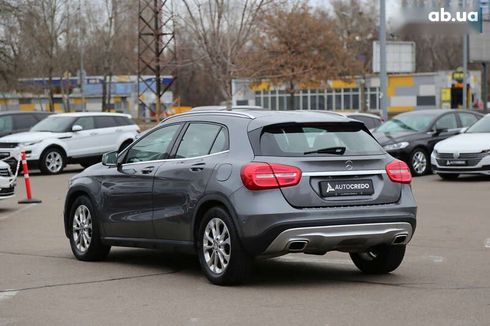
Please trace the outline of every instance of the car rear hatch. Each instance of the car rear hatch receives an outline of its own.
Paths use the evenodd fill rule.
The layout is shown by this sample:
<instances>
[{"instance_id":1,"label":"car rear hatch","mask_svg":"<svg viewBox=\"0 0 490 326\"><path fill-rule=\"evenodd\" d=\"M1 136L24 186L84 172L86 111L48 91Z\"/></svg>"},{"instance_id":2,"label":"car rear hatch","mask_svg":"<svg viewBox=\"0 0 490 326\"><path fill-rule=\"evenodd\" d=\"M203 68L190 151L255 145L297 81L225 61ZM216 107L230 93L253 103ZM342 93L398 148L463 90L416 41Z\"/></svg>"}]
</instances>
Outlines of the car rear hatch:
<instances>
[{"instance_id":1,"label":"car rear hatch","mask_svg":"<svg viewBox=\"0 0 490 326\"><path fill-rule=\"evenodd\" d=\"M301 178L296 185L279 188L286 200L293 206L299 208L330 207L389 204L396 202L400 199L402 185L391 181L386 171L386 165L394 160L380 146L361 123L350 121L339 123L291 123L271 125L252 131L249 134L255 154L254 162L265 162L270 165L289 166L301 169Z\"/></svg>"}]
</instances>

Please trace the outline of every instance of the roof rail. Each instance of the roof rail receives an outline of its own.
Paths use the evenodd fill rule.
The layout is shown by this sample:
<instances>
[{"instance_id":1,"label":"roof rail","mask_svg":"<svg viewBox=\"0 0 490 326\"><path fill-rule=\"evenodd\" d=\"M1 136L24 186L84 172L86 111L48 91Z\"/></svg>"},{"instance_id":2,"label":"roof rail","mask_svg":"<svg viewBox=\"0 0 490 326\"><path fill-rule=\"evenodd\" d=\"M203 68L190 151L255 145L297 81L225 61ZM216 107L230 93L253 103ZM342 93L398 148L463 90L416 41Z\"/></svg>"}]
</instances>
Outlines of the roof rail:
<instances>
[{"instance_id":1,"label":"roof rail","mask_svg":"<svg viewBox=\"0 0 490 326\"><path fill-rule=\"evenodd\" d=\"M236 111L188 111L186 112L174 115L163 120L162 122L166 121L175 117L177 117L189 115L207 115L211 114L216 115L224 115L229 116L231 115L241 117L245 117L251 119L256 119L254 118L256 117L249 113Z\"/></svg>"}]
</instances>

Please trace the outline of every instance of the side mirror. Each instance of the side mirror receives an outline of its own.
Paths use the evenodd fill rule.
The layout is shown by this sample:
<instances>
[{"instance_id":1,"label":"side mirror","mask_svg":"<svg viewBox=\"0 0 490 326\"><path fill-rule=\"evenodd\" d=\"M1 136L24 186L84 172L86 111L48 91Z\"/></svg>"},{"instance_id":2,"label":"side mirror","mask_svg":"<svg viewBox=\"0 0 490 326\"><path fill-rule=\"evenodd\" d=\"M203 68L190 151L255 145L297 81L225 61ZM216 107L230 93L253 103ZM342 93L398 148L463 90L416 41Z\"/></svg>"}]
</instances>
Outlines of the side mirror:
<instances>
[{"instance_id":1,"label":"side mirror","mask_svg":"<svg viewBox=\"0 0 490 326\"><path fill-rule=\"evenodd\" d=\"M83 130L83 127L79 125L73 125L72 127L72 131L74 132L78 132Z\"/></svg>"},{"instance_id":2,"label":"side mirror","mask_svg":"<svg viewBox=\"0 0 490 326\"><path fill-rule=\"evenodd\" d=\"M461 132L461 134L466 132L468 128L469 127L463 127L465 128L461 128L459 132L460 134Z\"/></svg>"},{"instance_id":3,"label":"side mirror","mask_svg":"<svg viewBox=\"0 0 490 326\"><path fill-rule=\"evenodd\" d=\"M103 154L102 159L102 163L104 166L113 167L117 166L118 156L117 150L112 152L110 152Z\"/></svg>"},{"instance_id":4,"label":"side mirror","mask_svg":"<svg viewBox=\"0 0 490 326\"><path fill-rule=\"evenodd\" d=\"M448 131L448 129L446 128L436 128L434 131L434 135L440 135L440 134Z\"/></svg>"}]
</instances>

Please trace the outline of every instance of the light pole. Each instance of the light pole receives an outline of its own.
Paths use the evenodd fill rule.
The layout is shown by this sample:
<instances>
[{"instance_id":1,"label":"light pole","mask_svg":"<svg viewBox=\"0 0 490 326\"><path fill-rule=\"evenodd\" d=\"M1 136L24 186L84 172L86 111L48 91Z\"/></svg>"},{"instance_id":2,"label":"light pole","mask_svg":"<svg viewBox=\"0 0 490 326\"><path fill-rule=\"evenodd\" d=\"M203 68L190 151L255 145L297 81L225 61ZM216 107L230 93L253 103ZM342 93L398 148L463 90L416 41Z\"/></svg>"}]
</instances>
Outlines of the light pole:
<instances>
[{"instance_id":1,"label":"light pole","mask_svg":"<svg viewBox=\"0 0 490 326\"><path fill-rule=\"evenodd\" d=\"M468 101L467 82L468 76L468 36L466 32L463 36L463 102L462 109L467 111L468 107L467 108ZM466 0L463 0L463 10L466 10L467 6L467 4Z\"/></svg>"},{"instance_id":2,"label":"light pole","mask_svg":"<svg viewBox=\"0 0 490 326\"><path fill-rule=\"evenodd\" d=\"M381 99L380 103L382 116L385 121L388 119L387 104L387 82L388 78L387 74L386 57L386 0L379 0L380 9L379 12L380 17L379 22L379 33L380 55L380 83Z\"/></svg>"},{"instance_id":3,"label":"light pole","mask_svg":"<svg viewBox=\"0 0 490 326\"><path fill-rule=\"evenodd\" d=\"M84 113L86 110L85 100L84 87L85 80L84 63L84 48L83 44L82 25L82 1L80 0L79 3L79 35L80 57L80 77L79 75L81 102L81 109Z\"/></svg>"}]
</instances>

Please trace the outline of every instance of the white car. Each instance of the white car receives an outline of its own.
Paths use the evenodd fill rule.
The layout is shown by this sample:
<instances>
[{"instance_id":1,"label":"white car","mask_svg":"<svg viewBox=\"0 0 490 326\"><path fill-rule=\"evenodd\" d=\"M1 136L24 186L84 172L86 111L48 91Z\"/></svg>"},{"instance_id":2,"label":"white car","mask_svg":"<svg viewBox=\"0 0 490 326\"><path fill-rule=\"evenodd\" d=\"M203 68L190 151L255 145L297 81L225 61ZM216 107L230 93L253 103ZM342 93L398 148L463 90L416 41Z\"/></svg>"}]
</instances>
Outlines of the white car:
<instances>
[{"instance_id":1,"label":"white car","mask_svg":"<svg viewBox=\"0 0 490 326\"><path fill-rule=\"evenodd\" d=\"M16 182L14 174L11 170L9 165L6 163L2 161L0 161L0 200L12 197L14 194Z\"/></svg>"},{"instance_id":2,"label":"white car","mask_svg":"<svg viewBox=\"0 0 490 326\"><path fill-rule=\"evenodd\" d=\"M131 119L130 115L113 113L65 113L50 116L32 127L30 131L7 136L0 138L0 152L9 156L19 148L23 148L26 152L29 165L37 167L45 174L56 174L61 172L67 164L78 163L86 167L98 162L104 153L123 149L136 139L140 129Z\"/></svg>"},{"instance_id":3,"label":"white car","mask_svg":"<svg viewBox=\"0 0 490 326\"><path fill-rule=\"evenodd\" d=\"M444 179L454 179L463 174L475 174L490 175L490 113L468 128L464 133L451 137L436 144L431 156L431 163L434 172Z\"/></svg>"}]
</instances>

